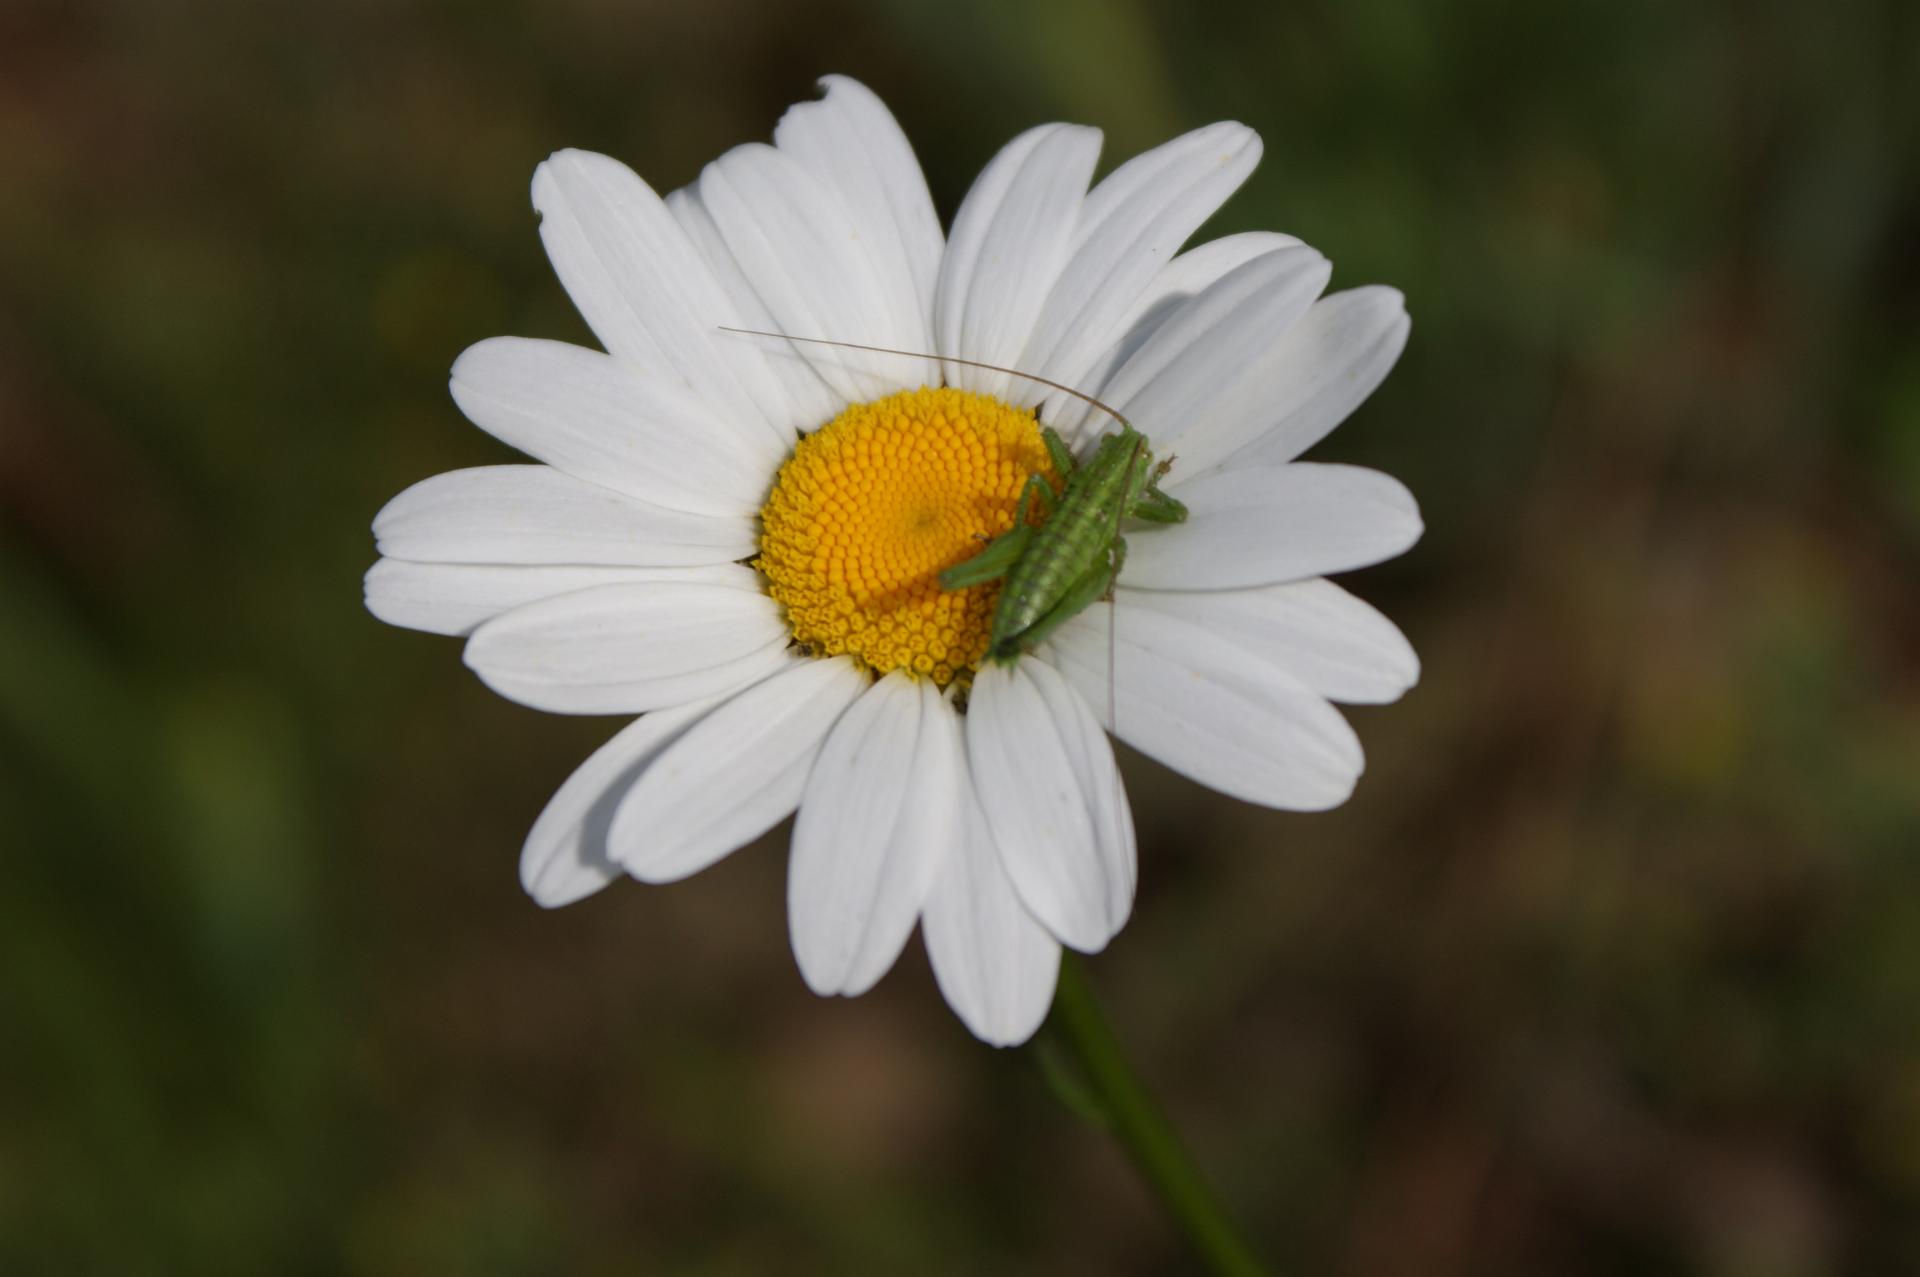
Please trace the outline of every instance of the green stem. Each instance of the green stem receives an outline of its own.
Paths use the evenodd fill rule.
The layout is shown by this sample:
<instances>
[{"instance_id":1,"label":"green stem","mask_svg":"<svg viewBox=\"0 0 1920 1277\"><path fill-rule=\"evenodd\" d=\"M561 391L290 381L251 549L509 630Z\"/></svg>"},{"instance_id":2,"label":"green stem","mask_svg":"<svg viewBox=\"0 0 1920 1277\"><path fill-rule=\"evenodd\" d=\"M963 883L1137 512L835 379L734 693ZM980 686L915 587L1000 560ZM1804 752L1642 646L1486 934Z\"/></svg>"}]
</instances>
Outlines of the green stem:
<instances>
[{"instance_id":1,"label":"green stem","mask_svg":"<svg viewBox=\"0 0 1920 1277\"><path fill-rule=\"evenodd\" d=\"M1200 1255L1223 1277L1265 1277L1266 1272L1239 1234L1174 1131L1126 1061L1125 1055L1097 1002L1079 959L1064 953L1050 1024L1083 1074L1081 1096L1095 1102L1107 1128L1125 1150Z\"/></svg>"}]
</instances>

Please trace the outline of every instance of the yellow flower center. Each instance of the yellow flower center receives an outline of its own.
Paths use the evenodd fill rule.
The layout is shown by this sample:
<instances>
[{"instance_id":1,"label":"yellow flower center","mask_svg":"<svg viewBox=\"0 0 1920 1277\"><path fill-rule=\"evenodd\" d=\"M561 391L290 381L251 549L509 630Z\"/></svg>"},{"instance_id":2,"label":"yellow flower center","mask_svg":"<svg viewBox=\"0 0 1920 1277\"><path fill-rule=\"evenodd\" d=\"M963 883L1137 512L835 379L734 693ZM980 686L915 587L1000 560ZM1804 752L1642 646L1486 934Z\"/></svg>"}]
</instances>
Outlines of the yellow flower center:
<instances>
[{"instance_id":1,"label":"yellow flower center","mask_svg":"<svg viewBox=\"0 0 1920 1277\"><path fill-rule=\"evenodd\" d=\"M795 640L818 656L849 654L878 674L904 668L943 685L968 676L985 654L998 583L951 591L941 590L937 573L972 556L989 540L1012 527L1022 487L1033 472L1054 478L1036 418L992 398L950 388L922 389L852 406L802 441L780 471L762 511L761 552L755 564L770 582L770 594L784 606Z\"/></svg>"}]
</instances>

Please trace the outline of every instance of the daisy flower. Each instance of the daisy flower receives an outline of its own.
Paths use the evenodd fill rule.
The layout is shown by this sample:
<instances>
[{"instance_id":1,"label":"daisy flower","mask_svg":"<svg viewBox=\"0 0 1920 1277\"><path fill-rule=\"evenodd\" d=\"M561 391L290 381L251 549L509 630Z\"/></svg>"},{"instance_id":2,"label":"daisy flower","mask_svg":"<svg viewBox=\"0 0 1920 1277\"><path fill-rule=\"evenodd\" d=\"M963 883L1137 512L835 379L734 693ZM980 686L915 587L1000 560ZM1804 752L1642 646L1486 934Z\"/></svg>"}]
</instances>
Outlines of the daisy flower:
<instances>
[{"instance_id":1,"label":"daisy flower","mask_svg":"<svg viewBox=\"0 0 1920 1277\"><path fill-rule=\"evenodd\" d=\"M1404 346L1409 324L1398 292L1377 286L1323 296L1330 264L1290 235L1241 233L1178 251L1256 166L1259 137L1235 122L1204 127L1127 161L1089 190L1101 140L1097 129L1049 123L1014 138L981 172L944 236L912 148L880 99L852 79L829 77L822 98L789 109L768 144L740 145L665 198L612 158L564 150L537 167L531 192L552 266L606 351L523 337L482 340L455 361L450 391L467 418L536 462L453 471L411 486L380 511L365 602L382 621L466 638L465 661L497 693L541 711L638 716L572 774L536 821L522 851L522 883L543 906L574 902L623 875L663 883L698 872L796 812L788 880L790 936L802 977L819 994L859 995L887 972L918 923L941 991L969 1030L995 1045L1023 1042L1047 1014L1063 946L1100 951L1127 920L1135 890L1135 836L1105 728L1177 772L1243 801L1296 811L1330 808L1347 798L1364 764L1358 739L1330 702L1390 702L1415 681L1418 661L1394 625L1323 576L1400 554L1422 530L1414 500L1396 480L1361 468L1296 461L1378 385ZM1086 403L1022 376L943 361L743 336L734 327L996 363L1099 395L1176 462L1161 484L1192 512L1184 525L1126 527L1130 550L1118 588L1009 666L982 661L998 585L943 592L936 576L1009 527L1027 476L1051 473L1043 424L1084 455L1114 422Z\"/></svg>"}]
</instances>

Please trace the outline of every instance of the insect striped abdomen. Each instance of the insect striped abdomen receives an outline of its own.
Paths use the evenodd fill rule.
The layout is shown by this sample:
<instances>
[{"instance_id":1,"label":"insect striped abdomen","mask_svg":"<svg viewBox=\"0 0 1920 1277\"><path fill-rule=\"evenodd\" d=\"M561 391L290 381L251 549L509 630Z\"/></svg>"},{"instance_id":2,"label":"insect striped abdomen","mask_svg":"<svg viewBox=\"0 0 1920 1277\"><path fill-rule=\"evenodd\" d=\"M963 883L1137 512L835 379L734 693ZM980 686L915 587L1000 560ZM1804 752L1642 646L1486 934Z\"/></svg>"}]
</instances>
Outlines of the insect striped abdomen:
<instances>
[{"instance_id":1,"label":"insect striped abdomen","mask_svg":"<svg viewBox=\"0 0 1920 1277\"><path fill-rule=\"evenodd\" d=\"M1007 573L994 618L988 651L1002 661L1019 655L1021 635L1048 613L1091 568L1107 559L1119 513L1129 494L1129 467L1122 463L1122 438L1114 435L1104 442L1094 460L1075 471L1052 516L1036 532L1032 544Z\"/></svg>"},{"instance_id":2,"label":"insect striped abdomen","mask_svg":"<svg viewBox=\"0 0 1920 1277\"><path fill-rule=\"evenodd\" d=\"M987 657L1008 665L1096 600L1109 597L1126 554L1119 528L1127 515L1162 524L1185 521L1186 507L1157 488L1157 480L1171 468L1171 456L1156 465L1145 438L1122 414L1087 393L1041 375L978 360L860 343L722 326L722 331L923 359L935 359L1023 378L1079 399L1110 417L1122 428L1101 438L1092 458L1078 465L1065 442L1050 426L1040 429L1054 470L1068 482L1056 501L1045 477L1031 472L1019 498L1017 525L990 539L980 553L937 573L942 590L967 590L999 579L1002 585L988 636ZM1037 528L1029 522L1030 503L1035 500L1051 514Z\"/></svg>"}]
</instances>

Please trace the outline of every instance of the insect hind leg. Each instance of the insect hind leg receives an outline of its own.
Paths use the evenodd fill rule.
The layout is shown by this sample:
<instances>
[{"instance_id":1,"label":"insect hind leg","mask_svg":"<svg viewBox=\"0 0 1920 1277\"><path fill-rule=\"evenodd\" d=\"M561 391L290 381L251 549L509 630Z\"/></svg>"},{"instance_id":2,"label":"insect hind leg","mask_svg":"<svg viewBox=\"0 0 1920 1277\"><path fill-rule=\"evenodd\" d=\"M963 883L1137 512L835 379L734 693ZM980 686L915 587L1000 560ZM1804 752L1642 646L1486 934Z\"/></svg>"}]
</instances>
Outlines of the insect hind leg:
<instances>
[{"instance_id":1,"label":"insect hind leg","mask_svg":"<svg viewBox=\"0 0 1920 1277\"><path fill-rule=\"evenodd\" d=\"M1002 664L1012 663L1018 656L1035 648L1063 624L1095 602L1110 597L1119 564L1102 560L1093 565L1064 592L1052 608L1024 630L1000 640L990 655ZM1118 557L1124 558L1123 550Z\"/></svg>"},{"instance_id":2,"label":"insect hind leg","mask_svg":"<svg viewBox=\"0 0 1920 1277\"><path fill-rule=\"evenodd\" d=\"M1107 572L1106 589L1097 597L1103 601L1112 602L1115 587L1127 556L1127 543L1123 537L1115 536L1111 546L1110 565Z\"/></svg>"}]
</instances>

